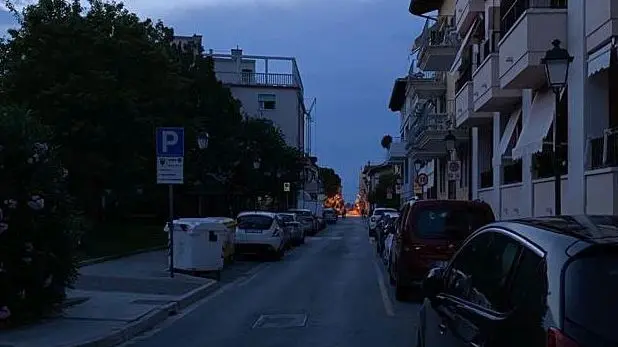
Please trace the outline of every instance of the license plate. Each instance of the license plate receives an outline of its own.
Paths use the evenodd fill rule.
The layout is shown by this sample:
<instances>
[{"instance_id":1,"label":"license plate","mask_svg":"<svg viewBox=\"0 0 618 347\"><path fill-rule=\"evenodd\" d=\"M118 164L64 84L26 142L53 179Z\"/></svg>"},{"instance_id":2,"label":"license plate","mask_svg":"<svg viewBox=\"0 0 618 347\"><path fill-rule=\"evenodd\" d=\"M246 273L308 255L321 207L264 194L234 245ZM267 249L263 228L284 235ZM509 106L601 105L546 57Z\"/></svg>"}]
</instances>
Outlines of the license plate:
<instances>
[{"instance_id":1,"label":"license plate","mask_svg":"<svg viewBox=\"0 0 618 347\"><path fill-rule=\"evenodd\" d=\"M245 233L262 233L262 230L254 229L247 229L246 228Z\"/></svg>"},{"instance_id":2,"label":"license plate","mask_svg":"<svg viewBox=\"0 0 618 347\"><path fill-rule=\"evenodd\" d=\"M447 267L448 263L447 261L437 261L433 262L433 267L439 267L443 268Z\"/></svg>"}]
</instances>

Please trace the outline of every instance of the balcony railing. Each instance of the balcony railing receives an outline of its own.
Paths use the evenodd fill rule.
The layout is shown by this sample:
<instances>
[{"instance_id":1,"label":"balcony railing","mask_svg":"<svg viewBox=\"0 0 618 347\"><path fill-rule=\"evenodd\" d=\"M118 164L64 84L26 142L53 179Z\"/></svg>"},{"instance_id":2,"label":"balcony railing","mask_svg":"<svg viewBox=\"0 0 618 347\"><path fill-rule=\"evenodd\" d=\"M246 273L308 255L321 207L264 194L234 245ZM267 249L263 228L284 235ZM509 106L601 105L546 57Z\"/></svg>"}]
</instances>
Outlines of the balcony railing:
<instances>
[{"instance_id":1,"label":"balcony railing","mask_svg":"<svg viewBox=\"0 0 618 347\"><path fill-rule=\"evenodd\" d=\"M453 16L441 16L433 25L429 25L430 21L427 21L419 39L416 42L417 47L425 48L428 46L458 46L461 40L456 32L455 22Z\"/></svg>"},{"instance_id":2,"label":"balcony railing","mask_svg":"<svg viewBox=\"0 0 618 347\"><path fill-rule=\"evenodd\" d=\"M302 87L295 78L293 74L271 73L239 72L241 73L233 72L216 72L217 77L225 84L232 84L254 86L274 86L293 87L302 88Z\"/></svg>"},{"instance_id":3,"label":"balcony railing","mask_svg":"<svg viewBox=\"0 0 618 347\"><path fill-rule=\"evenodd\" d=\"M414 72L410 72L408 77L412 80L417 80L436 81L440 81L444 80L444 73L432 71L418 71Z\"/></svg>"},{"instance_id":4,"label":"balcony railing","mask_svg":"<svg viewBox=\"0 0 618 347\"><path fill-rule=\"evenodd\" d=\"M589 168L592 169L596 169L606 167L618 166L618 128L614 128L610 129L606 129L603 137L601 137L590 140L590 155Z\"/></svg>"},{"instance_id":5,"label":"balcony railing","mask_svg":"<svg viewBox=\"0 0 618 347\"><path fill-rule=\"evenodd\" d=\"M477 53L477 61L479 67L489 55L493 53L498 53L498 43L501 36L499 31L495 31L490 34L490 38L484 41Z\"/></svg>"},{"instance_id":6,"label":"balcony railing","mask_svg":"<svg viewBox=\"0 0 618 347\"><path fill-rule=\"evenodd\" d=\"M466 83L472 80L472 65L471 61L467 60L469 61L462 62L461 68L458 79L456 80L455 87L456 92L459 92L464 85Z\"/></svg>"},{"instance_id":7,"label":"balcony railing","mask_svg":"<svg viewBox=\"0 0 618 347\"><path fill-rule=\"evenodd\" d=\"M568 0L502 0L500 7L501 19L501 24L500 28L503 36L512 28L522 14L527 10L531 8L567 8L567 4Z\"/></svg>"}]
</instances>

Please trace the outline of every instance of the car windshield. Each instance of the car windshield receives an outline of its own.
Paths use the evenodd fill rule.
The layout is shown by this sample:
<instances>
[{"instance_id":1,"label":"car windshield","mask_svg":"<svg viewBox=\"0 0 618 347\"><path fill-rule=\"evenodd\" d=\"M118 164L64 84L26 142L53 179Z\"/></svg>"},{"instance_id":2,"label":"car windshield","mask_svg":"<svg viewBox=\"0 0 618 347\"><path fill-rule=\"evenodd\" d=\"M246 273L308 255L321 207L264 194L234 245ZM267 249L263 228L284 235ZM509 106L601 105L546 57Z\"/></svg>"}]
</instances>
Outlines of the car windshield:
<instances>
[{"instance_id":1,"label":"car windshield","mask_svg":"<svg viewBox=\"0 0 618 347\"><path fill-rule=\"evenodd\" d=\"M238 217L238 228L243 229L253 229L262 230L269 229L273 222L273 218L269 216L263 215L259 215L245 215Z\"/></svg>"},{"instance_id":2,"label":"car windshield","mask_svg":"<svg viewBox=\"0 0 618 347\"><path fill-rule=\"evenodd\" d=\"M433 206L421 208L415 212L413 232L416 237L428 239L450 239L463 240L474 231L484 225L493 222L493 216L489 215L484 209L474 208L467 208L444 206Z\"/></svg>"},{"instance_id":3,"label":"car windshield","mask_svg":"<svg viewBox=\"0 0 618 347\"><path fill-rule=\"evenodd\" d=\"M377 216L382 216L386 213L398 212L394 209L377 209L374 211L374 215Z\"/></svg>"},{"instance_id":4,"label":"car windshield","mask_svg":"<svg viewBox=\"0 0 618 347\"><path fill-rule=\"evenodd\" d=\"M565 301L565 315L568 323L567 327L575 325L573 329L579 330L584 329L587 333L582 334L584 339L591 343L583 345L603 345L598 340L594 340L594 334L610 342L614 346L618 341L618 331L615 327L614 316L618 308L618 258L618 254L613 254L603 254L590 256L573 261L566 269L564 279Z\"/></svg>"}]
</instances>

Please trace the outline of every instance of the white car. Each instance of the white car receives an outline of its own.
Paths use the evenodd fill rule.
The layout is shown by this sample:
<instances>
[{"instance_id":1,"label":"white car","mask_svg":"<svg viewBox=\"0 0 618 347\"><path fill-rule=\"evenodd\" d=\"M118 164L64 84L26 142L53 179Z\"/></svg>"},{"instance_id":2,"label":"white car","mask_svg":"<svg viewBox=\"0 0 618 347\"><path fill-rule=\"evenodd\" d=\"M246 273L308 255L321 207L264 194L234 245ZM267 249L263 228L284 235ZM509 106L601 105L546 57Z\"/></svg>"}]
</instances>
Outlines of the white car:
<instances>
[{"instance_id":1,"label":"white car","mask_svg":"<svg viewBox=\"0 0 618 347\"><path fill-rule=\"evenodd\" d=\"M385 213L390 212L398 213L398 210L393 208L377 208L375 209L374 209L373 213L369 219L369 236L371 237L375 237L375 230L378 222L382 217Z\"/></svg>"},{"instance_id":2,"label":"white car","mask_svg":"<svg viewBox=\"0 0 618 347\"><path fill-rule=\"evenodd\" d=\"M283 257L289 234L286 229L284 223L276 213L257 211L241 212L237 217L237 223L235 235L235 247L237 253L267 254L271 255L278 260Z\"/></svg>"}]
</instances>

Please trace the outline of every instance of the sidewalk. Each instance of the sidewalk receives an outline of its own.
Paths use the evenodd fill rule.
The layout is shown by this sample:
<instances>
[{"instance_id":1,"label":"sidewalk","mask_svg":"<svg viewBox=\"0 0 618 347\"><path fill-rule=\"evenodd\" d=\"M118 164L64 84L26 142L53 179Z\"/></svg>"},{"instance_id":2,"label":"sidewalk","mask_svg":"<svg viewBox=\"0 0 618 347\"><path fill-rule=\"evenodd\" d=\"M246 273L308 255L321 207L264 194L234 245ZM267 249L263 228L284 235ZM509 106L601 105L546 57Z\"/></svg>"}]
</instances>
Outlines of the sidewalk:
<instances>
[{"instance_id":1,"label":"sidewalk","mask_svg":"<svg viewBox=\"0 0 618 347\"><path fill-rule=\"evenodd\" d=\"M121 343L158 324L174 313L205 297L217 288L217 281L177 274L171 279L167 270L167 251L155 251L129 257L82 267L74 289L68 292L69 299L74 305L67 308L60 316L51 318L38 324L14 330L0 332L0 347L107 347Z\"/></svg>"}]
</instances>

